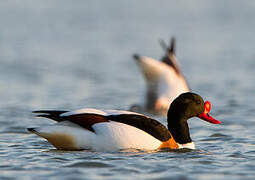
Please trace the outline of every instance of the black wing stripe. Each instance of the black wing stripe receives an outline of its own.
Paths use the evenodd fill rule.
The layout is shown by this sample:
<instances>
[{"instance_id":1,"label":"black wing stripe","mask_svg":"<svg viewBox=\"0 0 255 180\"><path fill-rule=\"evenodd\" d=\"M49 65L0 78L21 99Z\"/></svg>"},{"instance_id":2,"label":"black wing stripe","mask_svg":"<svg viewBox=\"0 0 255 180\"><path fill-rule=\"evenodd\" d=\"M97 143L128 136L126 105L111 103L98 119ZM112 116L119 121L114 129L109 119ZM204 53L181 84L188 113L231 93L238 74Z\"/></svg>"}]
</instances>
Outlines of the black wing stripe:
<instances>
[{"instance_id":1,"label":"black wing stripe","mask_svg":"<svg viewBox=\"0 0 255 180\"><path fill-rule=\"evenodd\" d=\"M128 114L122 114L118 115L110 115L105 117L109 120L118 122L133 126L146 132L151 135L157 139L161 141L168 141L171 137L171 136L167 128L159 122L153 119L149 118L145 116Z\"/></svg>"},{"instance_id":2,"label":"black wing stripe","mask_svg":"<svg viewBox=\"0 0 255 180\"><path fill-rule=\"evenodd\" d=\"M41 110L37 111L33 111L33 113L40 114L35 116L38 117L43 117L48 118L54 120L58 122L60 122L66 120L62 117L60 115L69 111L65 111L49 110Z\"/></svg>"}]
</instances>

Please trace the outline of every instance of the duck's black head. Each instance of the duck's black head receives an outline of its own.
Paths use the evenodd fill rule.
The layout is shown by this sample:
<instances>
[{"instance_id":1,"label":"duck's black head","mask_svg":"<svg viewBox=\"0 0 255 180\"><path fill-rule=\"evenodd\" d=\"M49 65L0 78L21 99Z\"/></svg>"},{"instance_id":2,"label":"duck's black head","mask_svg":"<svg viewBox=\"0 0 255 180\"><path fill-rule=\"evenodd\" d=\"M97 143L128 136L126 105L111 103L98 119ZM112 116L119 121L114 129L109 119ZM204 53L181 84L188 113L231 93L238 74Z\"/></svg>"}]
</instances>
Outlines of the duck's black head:
<instances>
[{"instance_id":1,"label":"duck's black head","mask_svg":"<svg viewBox=\"0 0 255 180\"><path fill-rule=\"evenodd\" d=\"M217 120L215 120L211 115L210 117L209 113L211 106L209 101L204 102L203 98L199 95L194 93L188 92L189 93L184 93L177 97L171 104L168 113L168 128L171 133L175 139L179 144L185 144L193 141L190 139L189 128L187 122L188 119L194 117L198 117L202 119L211 123L218 124L221 122Z\"/></svg>"}]
</instances>

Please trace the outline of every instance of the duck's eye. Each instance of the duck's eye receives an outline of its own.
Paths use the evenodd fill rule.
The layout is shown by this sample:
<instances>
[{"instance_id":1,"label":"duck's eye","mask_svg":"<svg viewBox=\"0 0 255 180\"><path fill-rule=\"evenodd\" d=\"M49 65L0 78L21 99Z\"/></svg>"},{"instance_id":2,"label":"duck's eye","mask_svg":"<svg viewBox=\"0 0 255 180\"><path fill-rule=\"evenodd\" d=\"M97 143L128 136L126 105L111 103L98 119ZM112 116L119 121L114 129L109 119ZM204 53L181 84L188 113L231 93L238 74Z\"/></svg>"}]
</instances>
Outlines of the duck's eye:
<instances>
[{"instance_id":1,"label":"duck's eye","mask_svg":"<svg viewBox=\"0 0 255 180\"><path fill-rule=\"evenodd\" d=\"M201 101L197 100L196 103L196 104L200 105L198 104L201 104Z\"/></svg>"}]
</instances>

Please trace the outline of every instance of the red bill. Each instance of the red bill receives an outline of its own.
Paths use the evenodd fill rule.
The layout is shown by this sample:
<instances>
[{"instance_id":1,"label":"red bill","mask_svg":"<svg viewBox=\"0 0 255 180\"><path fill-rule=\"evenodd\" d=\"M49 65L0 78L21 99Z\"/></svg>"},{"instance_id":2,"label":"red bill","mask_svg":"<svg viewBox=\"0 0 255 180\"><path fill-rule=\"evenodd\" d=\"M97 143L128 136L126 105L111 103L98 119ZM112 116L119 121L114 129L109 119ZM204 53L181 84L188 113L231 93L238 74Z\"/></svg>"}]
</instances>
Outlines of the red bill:
<instances>
[{"instance_id":1,"label":"red bill","mask_svg":"<svg viewBox=\"0 0 255 180\"><path fill-rule=\"evenodd\" d=\"M213 118L209 113L211 109L211 103L208 101L206 101L204 105L204 111L203 113L198 115L199 119L200 117L201 119L214 124L219 124L222 122L220 121L219 121Z\"/></svg>"}]
</instances>

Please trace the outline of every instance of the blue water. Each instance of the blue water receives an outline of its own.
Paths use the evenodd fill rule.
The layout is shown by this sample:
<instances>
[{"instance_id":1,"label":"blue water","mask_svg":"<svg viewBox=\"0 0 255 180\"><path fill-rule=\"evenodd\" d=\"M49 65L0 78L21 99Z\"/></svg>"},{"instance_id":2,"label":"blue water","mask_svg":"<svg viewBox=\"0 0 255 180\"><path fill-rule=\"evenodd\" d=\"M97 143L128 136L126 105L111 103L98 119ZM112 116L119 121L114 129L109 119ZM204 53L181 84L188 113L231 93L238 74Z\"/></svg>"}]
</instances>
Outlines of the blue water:
<instances>
[{"instance_id":1,"label":"blue water","mask_svg":"<svg viewBox=\"0 0 255 180\"><path fill-rule=\"evenodd\" d=\"M254 101L255 81L254 70L255 66L254 35L255 1L152 1L148 0L119 2L111 0L105 1L21 1L0 1L0 124L0 179L160 179L254 179L255 173L255 108ZM162 39L168 42L171 36L175 36L177 41L177 53L183 72L193 90L212 102L212 115L223 122L221 125L212 125L194 118L189 121L191 136L197 147L197 151L165 152L147 152L135 150L117 152L69 151L58 151L44 140L27 132L26 127L36 126L53 123L46 119L35 119L30 111L40 109L76 109L84 107L91 107L109 109L128 109L131 104L142 102L145 85L142 77L132 57L133 53L159 58L164 54L157 40ZM165 124L165 117L154 117Z\"/></svg>"}]
</instances>

